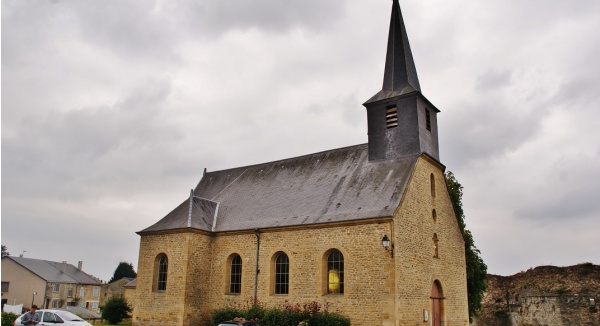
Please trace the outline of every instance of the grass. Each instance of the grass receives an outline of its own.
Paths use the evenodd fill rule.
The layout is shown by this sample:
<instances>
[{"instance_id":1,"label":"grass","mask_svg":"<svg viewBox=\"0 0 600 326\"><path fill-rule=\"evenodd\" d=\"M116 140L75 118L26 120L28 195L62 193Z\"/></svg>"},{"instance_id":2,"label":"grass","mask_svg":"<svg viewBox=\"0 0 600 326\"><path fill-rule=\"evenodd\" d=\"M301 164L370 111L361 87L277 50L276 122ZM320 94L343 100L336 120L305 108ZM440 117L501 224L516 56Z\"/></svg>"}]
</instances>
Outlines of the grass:
<instances>
[{"instance_id":1,"label":"grass","mask_svg":"<svg viewBox=\"0 0 600 326\"><path fill-rule=\"evenodd\" d=\"M132 324L131 320L127 320L129 321L124 321L116 325L112 324L107 323L109 322L103 321L105 322L101 322L91 323L95 326L131 326Z\"/></svg>"}]
</instances>

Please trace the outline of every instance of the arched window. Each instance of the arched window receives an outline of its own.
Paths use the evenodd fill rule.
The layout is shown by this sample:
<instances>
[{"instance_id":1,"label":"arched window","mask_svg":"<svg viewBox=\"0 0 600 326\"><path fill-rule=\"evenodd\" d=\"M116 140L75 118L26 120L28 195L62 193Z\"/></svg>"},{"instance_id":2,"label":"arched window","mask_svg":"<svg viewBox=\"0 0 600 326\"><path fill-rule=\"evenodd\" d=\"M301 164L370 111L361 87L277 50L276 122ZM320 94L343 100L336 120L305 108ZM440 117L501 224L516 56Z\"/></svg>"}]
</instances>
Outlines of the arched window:
<instances>
[{"instance_id":1,"label":"arched window","mask_svg":"<svg viewBox=\"0 0 600 326\"><path fill-rule=\"evenodd\" d=\"M438 253L438 237L436 233L434 233L433 238L433 257L435 258L439 258Z\"/></svg>"},{"instance_id":2,"label":"arched window","mask_svg":"<svg viewBox=\"0 0 600 326\"><path fill-rule=\"evenodd\" d=\"M288 256L284 253L280 253L277 257L275 263L275 294L289 294L289 260Z\"/></svg>"},{"instance_id":3,"label":"arched window","mask_svg":"<svg viewBox=\"0 0 600 326\"><path fill-rule=\"evenodd\" d=\"M232 257L231 261L230 278L230 288L229 292L233 294L240 294L241 292L242 265L242 261L240 256L236 254Z\"/></svg>"},{"instance_id":4,"label":"arched window","mask_svg":"<svg viewBox=\"0 0 600 326\"><path fill-rule=\"evenodd\" d=\"M434 197L436 196L435 185L435 178L432 172L430 175L431 194L431 196Z\"/></svg>"},{"instance_id":5,"label":"arched window","mask_svg":"<svg viewBox=\"0 0 600 326\"><path fill-rule=\"evenodd\" d=\"M432 212L432 216L434 223L437 221L437 214L435 209L433 209Z\"/></svg>"},{"instance_id":6,"label":"arched window","mask_svg":"<svg viewBox=\"0 0 600 326\"><path fill-rule=\"evenodd\" d=\"M156 283L156 290L159 291L166 291L167 282L168 264L168 259L166 255L164 254L160 254L162 255L157 256L157 262L156 276L157 274Z\"/></svg>"},{"instance_id":7,"label":"arched window","mask_svg":"<svg viewBox=\"0 0 600 326\"><path fill-rule=\"evenodd\" d=\"M334 251L330 252L327 258L327 293L332 294L344 294L344 258L341 252L337 250L332 250Z\"/></svg>"}]
</instances>

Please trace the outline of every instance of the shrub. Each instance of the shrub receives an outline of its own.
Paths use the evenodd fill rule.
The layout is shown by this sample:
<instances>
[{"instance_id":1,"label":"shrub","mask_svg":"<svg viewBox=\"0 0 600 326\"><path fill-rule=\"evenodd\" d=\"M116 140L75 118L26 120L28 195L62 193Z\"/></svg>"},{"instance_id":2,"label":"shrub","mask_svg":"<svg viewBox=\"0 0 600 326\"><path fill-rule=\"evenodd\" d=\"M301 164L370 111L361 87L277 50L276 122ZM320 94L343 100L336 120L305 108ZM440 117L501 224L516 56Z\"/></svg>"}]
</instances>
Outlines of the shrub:
<instances>
[{"instance_id":1,"label":"shrub","mask_svg":"<svg viewBox=\"0 0 600 326\"><path fill-rule=\"evenodd\" d=\"M267 310L261 322L266 326L278 325L281 326L296 326L301 322L306 320L307 314L302 312L297 311L293 311L279 308L273 308Z\"/></svg>"},{"instance_id":2,"label":"shrub","mask_svg":"<svg viewBox=\"0 0 600 326\"><path fill-rule=\"evenodd\" d=\"M227 321L232 320L237 317L245 316L245 313L240 309L232 307L227 307L219 309L218 309L212 313L211 318L211 325L215 326L224 321Z\"/></svg>"},{"instance_id":3,"label":"shrub","mask_svg":"<svg viewBox=\"0 0 600 326\"><path fill-rule=\"evenodd\" d=\"M246 308L234 307L229 307L218 309L212 313L210 325L215 326L221 322L238 318L243 318L249 320L259 320L263 326L297 326L304 322L311 326L350 326L350 319L345 316L327 311L328 304L322 305L315 301L307 302L302 304L298 303L293 304L287 301L279 307L271 308L264 308L262 305L252 306L247 303Z\"/></svg>"},{"instance_id":4,"label":"shrub","mask_svg":"<svg viewBox=\"0 0 600 326\"><path fill-rule=\"evenodd\" d=\"M128 313L132 311L128 304L126 299L118 296L113 296L107 301L105 305L102 309L102 318L106 320L111 324L116 324L120 323L124 319L130 317Z\"/></svg>"},{"instance_id":5,"label":"shrub","mask_svg":"<svg viewBox=\"0 0 600 326\"><path fill-rule=\"evenodd\" d=\"M1 326L11 326L18 316L19 315L17 315L13 313L2 312L1 315Z\"/></svg>"},{"instance_id":6,"label":"shrub","mask_svg":"<svg viewBox=\"0 0 600 326\"><path fill-rule=\"evenodd\" d=\"M340 314L332 313L326 311L316 315L312 317L309 321L309 326L350 326L351 323L349 318Z\"/></svg>"}]
</instances>

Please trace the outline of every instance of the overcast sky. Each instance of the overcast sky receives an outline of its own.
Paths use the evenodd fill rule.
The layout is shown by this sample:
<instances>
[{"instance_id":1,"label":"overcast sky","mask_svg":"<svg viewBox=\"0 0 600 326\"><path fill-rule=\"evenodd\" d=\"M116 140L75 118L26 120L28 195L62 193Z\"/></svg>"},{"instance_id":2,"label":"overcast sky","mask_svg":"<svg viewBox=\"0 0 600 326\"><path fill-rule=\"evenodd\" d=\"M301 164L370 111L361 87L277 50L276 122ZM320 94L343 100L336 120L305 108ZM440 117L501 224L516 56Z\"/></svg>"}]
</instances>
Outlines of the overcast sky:
<instances>
[{"instance_id":1,"label":"overcast sky","mask_svg":"<svg viewBox=\"0 0 600 326\"><path fill-rule=\"evenodd\" d=\"M2 198L1 241L13 255L73 263L83 259L85 271L107 281L120 261L132 262L137 270L139 231L153 224L184 200L200 180L204 167L211 171L292 157L367 142L365 101L381 89L391 5L391 0L324 0L81 1L38 1L2 0ZM484 1L402 0L401 5L423 94L442 111L438 116L441 160L463 185L466 222L491 273L508 275L544 264L563 266L586 262L600 264L599 235L600 221L600 0L488 0Z\"/></svg>"}]
</instances>

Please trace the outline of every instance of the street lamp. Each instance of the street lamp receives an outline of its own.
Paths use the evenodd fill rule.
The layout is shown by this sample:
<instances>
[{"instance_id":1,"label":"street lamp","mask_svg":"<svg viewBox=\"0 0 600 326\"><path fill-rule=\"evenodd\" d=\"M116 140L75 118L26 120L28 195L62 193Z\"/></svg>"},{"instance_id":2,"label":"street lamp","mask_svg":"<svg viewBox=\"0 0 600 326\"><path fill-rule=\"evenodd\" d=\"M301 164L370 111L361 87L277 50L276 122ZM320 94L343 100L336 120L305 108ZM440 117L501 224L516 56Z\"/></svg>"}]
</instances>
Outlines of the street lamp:
<instances>
[{"instance_id":1,"label":"street lamp","mask_svg":"<svg viewBox=\"0 0 600 326\"><path fill-rule=\"evenodd\" d=\"M382 246L383 246L385 250L389 252L392 258L394 257L393 254L394 256L393 250L394 252L394 245L387 236L388 235L384 235L384 236L381 241L382 241Z\"/></svg>"},{"instance_id":2,"label":"street lamp","mask_svg":"<svg viewBox=\"0 0 600 326\"><path fill-rule=\"evenodd\" d=\"M34 291L32 297L32 299L31 308L34 304L34 299L36 294L37 296L37 292Z\"/></svg>"}]
</instances>

